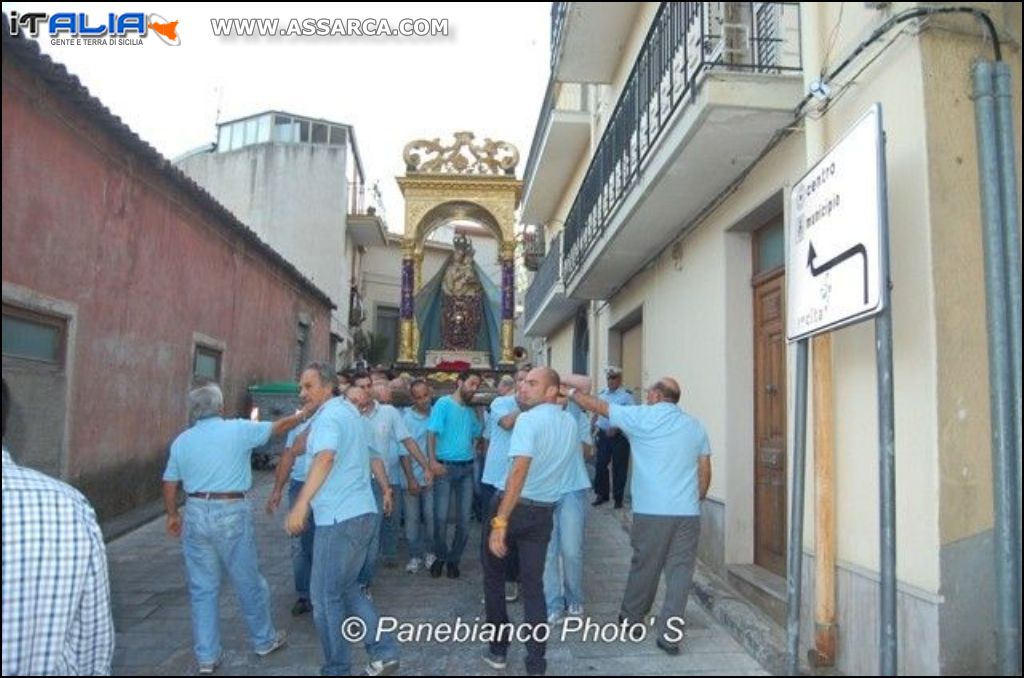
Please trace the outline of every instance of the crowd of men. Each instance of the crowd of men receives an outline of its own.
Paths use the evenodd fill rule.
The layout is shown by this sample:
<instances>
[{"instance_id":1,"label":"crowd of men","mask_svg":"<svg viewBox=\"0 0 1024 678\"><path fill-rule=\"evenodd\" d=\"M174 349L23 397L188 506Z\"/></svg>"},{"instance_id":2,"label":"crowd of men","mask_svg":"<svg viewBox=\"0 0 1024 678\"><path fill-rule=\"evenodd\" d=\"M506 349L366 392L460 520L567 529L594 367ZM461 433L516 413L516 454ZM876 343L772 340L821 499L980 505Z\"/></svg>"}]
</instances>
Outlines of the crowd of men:
<instances>
[{"instance_id":1,"label":"crowd of men","mask_svg":"<svg viewBox=\"0 0 1024 678\"><path fill-rule=\"evenodd\" d=\"M460 374L451 393L437 399L425 380L390 380L383 374L336 375L331 366L313 362L300 375L301 410L272 423L224 418L223 394L217 384L205 384L188 393L190 426L173 441L163 481L167 533L181 540L191 603L194 651L200 674L214 674L222 658L218 602L224 572L236 591L253 651L263 657L284 647L288 639L272 622L269 585L260 572L251 507L245 497L252 487L251 454L275 436L287 436L265 511L274 513L288 494L285 529L291 537L296 597L292 615L311 612L324 653L323 675L349 675L352 649L341 633L343 620L355 616L375 630L379 620L372 593L378 565L396 567L403 532L408 556L405 571L459 579L474 514L483 525L479 556L483 571L486 623L508 625L508 603L523 597L523 623L534 627L584 615L583 568L588 491L595 490L594 506L612 499L622 507L627 467L632 454L633 555L619 621L644 624L663 573L667 591L658 619L657 647L676 655L681 647L669 628L680 628L695 564L700 527L700 504L710 484L710 448L702 424L679 408L680 386L667 376L649 386L645 405L637 405L621 384L621 370L608 369L608 388L590 396L590 379L539 367L504 376L487 411L473 403L482 380L475 373ZM43 574L9 571L8 541L32 539L17 530L27 521L7 491L21 472L4 449L4 669L48 673L50 658L23 659L33 652L25 622L9 616L7 602ZM368 633L364 642L370 660L365 675L388 675L399 669L399 646L391 634ZM97 631L88 651L58 653L69 668L100 673L111 659L102 646L113 633ZM91 572L103 571L103 600L91 601L92 608L107 611L93 626L110 625L102 542L97 556L95 520L80 508L83 539L93 544ZM532 675L546 672L544 634L526 634L526 671ZM505 668L510 636L500 633L483 650L482 660L494 668ZM406 393L411 404L399 410L391 402L395 387ZM593 456L596 431L596 477L592 483L585 462ZM61 489L73 507L85 501Z\"/></svg>"}]
</instances>

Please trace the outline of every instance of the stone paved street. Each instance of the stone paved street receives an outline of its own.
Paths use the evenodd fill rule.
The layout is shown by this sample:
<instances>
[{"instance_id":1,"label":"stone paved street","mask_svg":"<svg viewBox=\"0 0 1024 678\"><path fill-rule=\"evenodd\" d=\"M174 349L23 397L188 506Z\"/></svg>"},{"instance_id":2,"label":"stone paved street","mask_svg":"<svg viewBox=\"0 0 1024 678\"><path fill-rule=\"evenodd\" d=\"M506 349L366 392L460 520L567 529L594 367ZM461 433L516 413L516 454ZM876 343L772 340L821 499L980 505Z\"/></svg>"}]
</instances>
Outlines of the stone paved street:
<instances>
[{"instance_id":1,"label":"stone paved street","mask_svg":"<svg viewBox=\"0 0 1024 678\"><path fill-rule=\"evenodd\" d=\"M108 544L117 644L114 667L116 674L175 675L196 672L191 647L190 612L179 543L164 535L162 518ZM725 629L713 621L691 595L687 613L688 633L681 656L668 657L655 646L653 633L641 643L584 640L577 633L563 642L556 640L547 645L550 675L620 675L637 674L766 675L760 666L742 650ZM262 567L272 589L274 622L289 633L289 646L262 660L249 648L232 589L226 585L221 604L225 660L219 675L318 675L322 654L309 613L295 619L288 612L294 600L288 539L282 529L284 508L271 519L261 510L271 476L258 473L252 499L259 505L257 527ZM475 523L459 580L431 579L428 573L409 574L402 568L380 569L373 594L379 612L405 622L453 622L460 617L468 623L483 615L481 572L478 555L479 525ZM628 537L611 508L588 509L585 574L586 614L596 625L615 623L628 569L630 552ZM402 643L401 674L496 675L480 658L481 643ZM512 645L507 674L523 674L523 646ZM353 668L357 670L367 661L361 646L355 650ZM521 602L510 605L512 620L521 619Z\"/></svg>"}]
</instances>

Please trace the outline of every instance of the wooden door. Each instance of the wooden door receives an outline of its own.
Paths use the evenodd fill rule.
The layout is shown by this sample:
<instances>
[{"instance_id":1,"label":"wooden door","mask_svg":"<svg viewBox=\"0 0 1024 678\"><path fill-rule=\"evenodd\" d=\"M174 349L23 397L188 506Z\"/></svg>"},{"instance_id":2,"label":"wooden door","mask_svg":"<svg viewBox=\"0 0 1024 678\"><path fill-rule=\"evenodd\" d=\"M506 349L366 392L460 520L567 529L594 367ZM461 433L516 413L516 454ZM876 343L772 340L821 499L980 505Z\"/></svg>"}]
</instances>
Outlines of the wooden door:
<instances>
[{"instance_id":1,"label":"wooden door","mask_svg":"<svg viewBox=\"0 0 1024 678\"><path fill-rule=\"evenodd\" d=\"M754 287L754 341L755 465L755 564L784 577L786 573L786 511L787 496L786 413L785 276L780 272L757 281Z\"/></svg>"}]
</instances>

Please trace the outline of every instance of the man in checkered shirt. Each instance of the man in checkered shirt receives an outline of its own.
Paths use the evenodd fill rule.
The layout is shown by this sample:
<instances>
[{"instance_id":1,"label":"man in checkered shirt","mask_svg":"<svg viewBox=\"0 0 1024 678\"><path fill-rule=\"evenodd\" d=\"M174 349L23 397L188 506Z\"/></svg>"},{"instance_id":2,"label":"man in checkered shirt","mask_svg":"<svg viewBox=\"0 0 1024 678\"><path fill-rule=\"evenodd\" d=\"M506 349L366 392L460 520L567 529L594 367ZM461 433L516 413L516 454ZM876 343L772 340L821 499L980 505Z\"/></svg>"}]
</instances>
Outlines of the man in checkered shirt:
<instances>
[{"instance_id":1,"label":"man in checkered shirt","mask_svg":"<svg viewBox=\"0 0 1024 678\"><path fill-rule=\"evenodd\" d=\"M2 671L3 675L110 675L114 644L114 630L110 606L108 574L103 540L92 507L78 491L64 483L14 463L5 446L2 451ZM2 382L2 423L5 436L10 402L7 384Z\"/></svg>"}]
</instances>

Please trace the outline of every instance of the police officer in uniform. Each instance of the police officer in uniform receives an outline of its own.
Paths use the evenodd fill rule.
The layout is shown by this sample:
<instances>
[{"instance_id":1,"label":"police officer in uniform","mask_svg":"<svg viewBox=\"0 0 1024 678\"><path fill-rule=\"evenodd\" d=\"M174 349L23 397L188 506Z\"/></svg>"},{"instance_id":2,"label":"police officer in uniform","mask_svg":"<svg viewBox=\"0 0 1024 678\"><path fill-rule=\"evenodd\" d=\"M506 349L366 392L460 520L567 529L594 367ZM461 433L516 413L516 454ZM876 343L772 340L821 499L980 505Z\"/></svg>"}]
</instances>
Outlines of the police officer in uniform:
<instances>
[{"instance_id":1,"label":"police officer in uniform","mask_svg":"<svg viewBox=\"0 0 1024 678\"><path fill-rule=\"evenodd\" d=\"M597 498L591 504L597 506L607 502L611 495L614 499L614 508L621 508L622 504L629 464L630 446L629 440L619 428L611 426L607 416L596 416L597 432L596 440L597 456L595 466L594 490ZM598 397L610 405L635 405L633 394L622 386L622 371L620 367L610 366L606 368L607 387L599 392ZM609 477L609 463L612 471L611 483Z\"/></svg>"}]
</instances>

